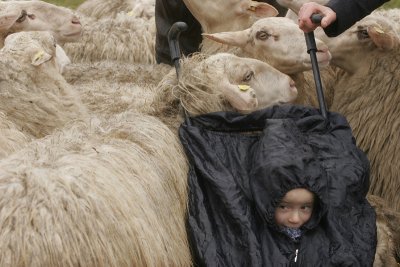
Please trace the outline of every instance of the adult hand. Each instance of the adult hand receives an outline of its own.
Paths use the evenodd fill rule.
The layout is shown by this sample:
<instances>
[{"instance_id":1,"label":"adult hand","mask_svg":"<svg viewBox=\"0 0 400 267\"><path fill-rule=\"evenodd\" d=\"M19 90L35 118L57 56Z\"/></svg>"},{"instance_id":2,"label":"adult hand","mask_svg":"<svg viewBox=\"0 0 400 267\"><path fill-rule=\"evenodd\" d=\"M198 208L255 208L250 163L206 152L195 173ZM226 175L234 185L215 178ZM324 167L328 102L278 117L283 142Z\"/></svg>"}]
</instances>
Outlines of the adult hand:
<instances>
[{"instance_id":1,"label":"adult hand","mask_svg":"<svg viewBox=\"0 0 400 267\"><path fill-rule=\"evenodd\" d=\"M318 4L314 2L309 2L304 4L303 4L298 13L298 20L299 28L305 32L310 32L316 29L319 25L317 24L312 23L311 19L311 15L317 13L322 15L323 17L321 21L321 27L325 28L326 27L336 20L336 14L331 8Z\"/></svg>"}]
</instances>

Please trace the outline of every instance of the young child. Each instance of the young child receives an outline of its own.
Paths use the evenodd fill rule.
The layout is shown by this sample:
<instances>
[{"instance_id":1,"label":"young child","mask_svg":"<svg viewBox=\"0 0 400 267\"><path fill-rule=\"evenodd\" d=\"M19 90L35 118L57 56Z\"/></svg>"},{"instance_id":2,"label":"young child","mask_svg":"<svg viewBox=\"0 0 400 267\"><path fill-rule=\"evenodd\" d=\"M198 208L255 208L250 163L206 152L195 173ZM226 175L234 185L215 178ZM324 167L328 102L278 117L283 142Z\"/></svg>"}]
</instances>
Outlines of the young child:
<instances>
[{"instance_id":1,"label":"young child","mask_svg":"<svg viewBox=\"0 0 400 267\"><path fill-rule=\"evenodd\" d=\"M276 224L280 227L281 232L286 235L291 239L296 242L300 239L302 235L302 231L301 227L310 220L314 208L314 204L315 196L313 195L315 194L304 188L297 188L291 190L287 192L281 201L276 208L275 213L275 220Z\"/></svg>"}]
</instances>

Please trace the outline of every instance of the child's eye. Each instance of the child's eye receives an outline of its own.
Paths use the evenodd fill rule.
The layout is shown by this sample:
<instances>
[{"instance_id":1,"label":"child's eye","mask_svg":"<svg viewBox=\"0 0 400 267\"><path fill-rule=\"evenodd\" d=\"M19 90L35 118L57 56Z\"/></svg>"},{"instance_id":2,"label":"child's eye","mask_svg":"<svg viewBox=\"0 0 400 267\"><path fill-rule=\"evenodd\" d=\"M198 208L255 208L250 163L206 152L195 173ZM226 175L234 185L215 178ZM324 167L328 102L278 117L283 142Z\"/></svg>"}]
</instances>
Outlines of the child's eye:
<instances>
[{"instance_id":1,"label":"child's eye","mask_svg":"<svg viewBox=\"0 0 400 267\"><path fill-rule=\"evenodd\" d=\"M279 205L279 208L282 209L286 209L289 207L285 205Z\"/></svg>"},{"instance_id":2,"label":"child's eye","mask_svg":"<svg viewBox=\"0 0 400 267\"><path fill-rule=\"evenodd\" d=\"M301 209L306 211L310 211L314 208L310 205L304 205L306 206L302 206Z\"/></svg>"}]
</instances>

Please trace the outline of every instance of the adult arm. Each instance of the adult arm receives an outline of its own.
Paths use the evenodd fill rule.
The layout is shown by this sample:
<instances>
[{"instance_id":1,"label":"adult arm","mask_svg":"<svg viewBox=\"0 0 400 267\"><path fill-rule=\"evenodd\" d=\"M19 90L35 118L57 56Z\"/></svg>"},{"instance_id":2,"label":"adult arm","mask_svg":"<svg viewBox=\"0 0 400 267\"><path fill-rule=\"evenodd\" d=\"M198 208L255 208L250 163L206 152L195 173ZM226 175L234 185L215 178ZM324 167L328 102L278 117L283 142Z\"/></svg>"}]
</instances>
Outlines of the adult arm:
<instances>
[{"instance_id":1,"label":"adult arm","mask_svg":"<svg viewBox=\"0 0 400 267\"><path fill-rule=\"evenodd\" d=\"M336 14L336 20L331 24L327 26L324 30L327 35L331 37L337 36L349 28L357 22L388 1L389 0L331 0L325 5L332 9Z\"/></svg>"},{"instance_id":2,"label":"adult arm","mask_svg":"<svg viewBox=\"0 0 400 267\"><path fill-rule=\"evenodd\" d=\"M323 14L323 18L321 22L321 26L327 35L331 37L337 36L349 28L358 21L389 0L330 0L325 6L314 2L307 2L300 8L298 16L299 16L299 27L305 32L313 31L318 25L313 24L310 19L311 15L315 13Z\"/></svg>"}]
</instances>

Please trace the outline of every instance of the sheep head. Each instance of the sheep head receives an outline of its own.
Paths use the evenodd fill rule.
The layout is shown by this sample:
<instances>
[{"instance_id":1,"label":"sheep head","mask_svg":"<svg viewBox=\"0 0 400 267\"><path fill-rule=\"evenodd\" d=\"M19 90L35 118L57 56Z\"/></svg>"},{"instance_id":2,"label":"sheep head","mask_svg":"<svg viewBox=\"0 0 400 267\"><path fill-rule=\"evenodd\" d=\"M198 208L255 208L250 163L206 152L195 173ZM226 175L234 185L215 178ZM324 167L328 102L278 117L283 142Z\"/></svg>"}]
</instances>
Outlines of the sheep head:
<instances>
[{"instance_id":1,"label":"sheep head","mask_svg":"<svg viewBox=\"0 0 400 267\"><path fill-rule=\"evenodd\" d=\"M370 65L371 61L377 58L381 58L391 53L396 53L400 43L400 39L397 31L393 26L394 24L385 17L384 13L374 12L358 22L342 34L334 38L329 38L326 42L332 54L332 64L344 69L346 72L351 73L358 72Z\"/></svg>"},{"instance_id":2,"label":"sheep head","mask_svg":"<svg viewBox=\"0 0 400 267\"><path fill-rule=\"evenodd\" d=\"M38 66L53 59L55 65L56 47L56 42L53 36L48 32L42 32L22 32L11 34L5 39L5 43L2 51L15 55L21 55L20 60L27 62L34 66Z\"/></svg>"},{"instance_id":3,"label":"sheep head","mask_svg":"<svg viewBox=\"0 0 400 267\"><path fill-rule=\"evenodd\" d=\"M241 31L214 33L212 34L204 33L203 36L217 42L231 46L239 47L243 56L258 59L268 63L272 66L281 71L288 74L293 74L305 71L311 69L311 62L310 57L307 51L304 34L293 21L287 18L277 17L264 18L257 21L249 28ZM317 52L317 59L320 67L324 67L330 64L331 55L326 44L316 38Z\"/></svg>"},{"instance_id":4,"label":"sheep head","mask_svg":"<svg viewBox=\"0 0 400 267\"><path fill-rule=\"evenodd\" d=\"M190 115L196 115L218 111L237 111L246 113L252 111L274 105L294 101L297 96L297 90L293 82L290 77L278 71L267 64L258 60L247 58L241 58L232 54L224 53L220 53L207 57L201 54L182 60L181 76L178 84L169 77L161 81L161 85L160 94L156 103L164 105L164 108L156 108L163 114L172 114L176 113L180 102Z\"/></svg>"},{"instance_id":5,"label":"sheep head","mask_svg":"<svg viewBox=\"0 0 400 267\"><path fill-rule=\"evenodd\" d=\"M82 31L80 22L77 16L69 9L40 1L13 1L9 2L0 2L0 31L4 37L9 34L12 33L24 31L51 31L59 44L63 44L67 42L72 42L78 40Z\"/></svg>"}]
</instances>

